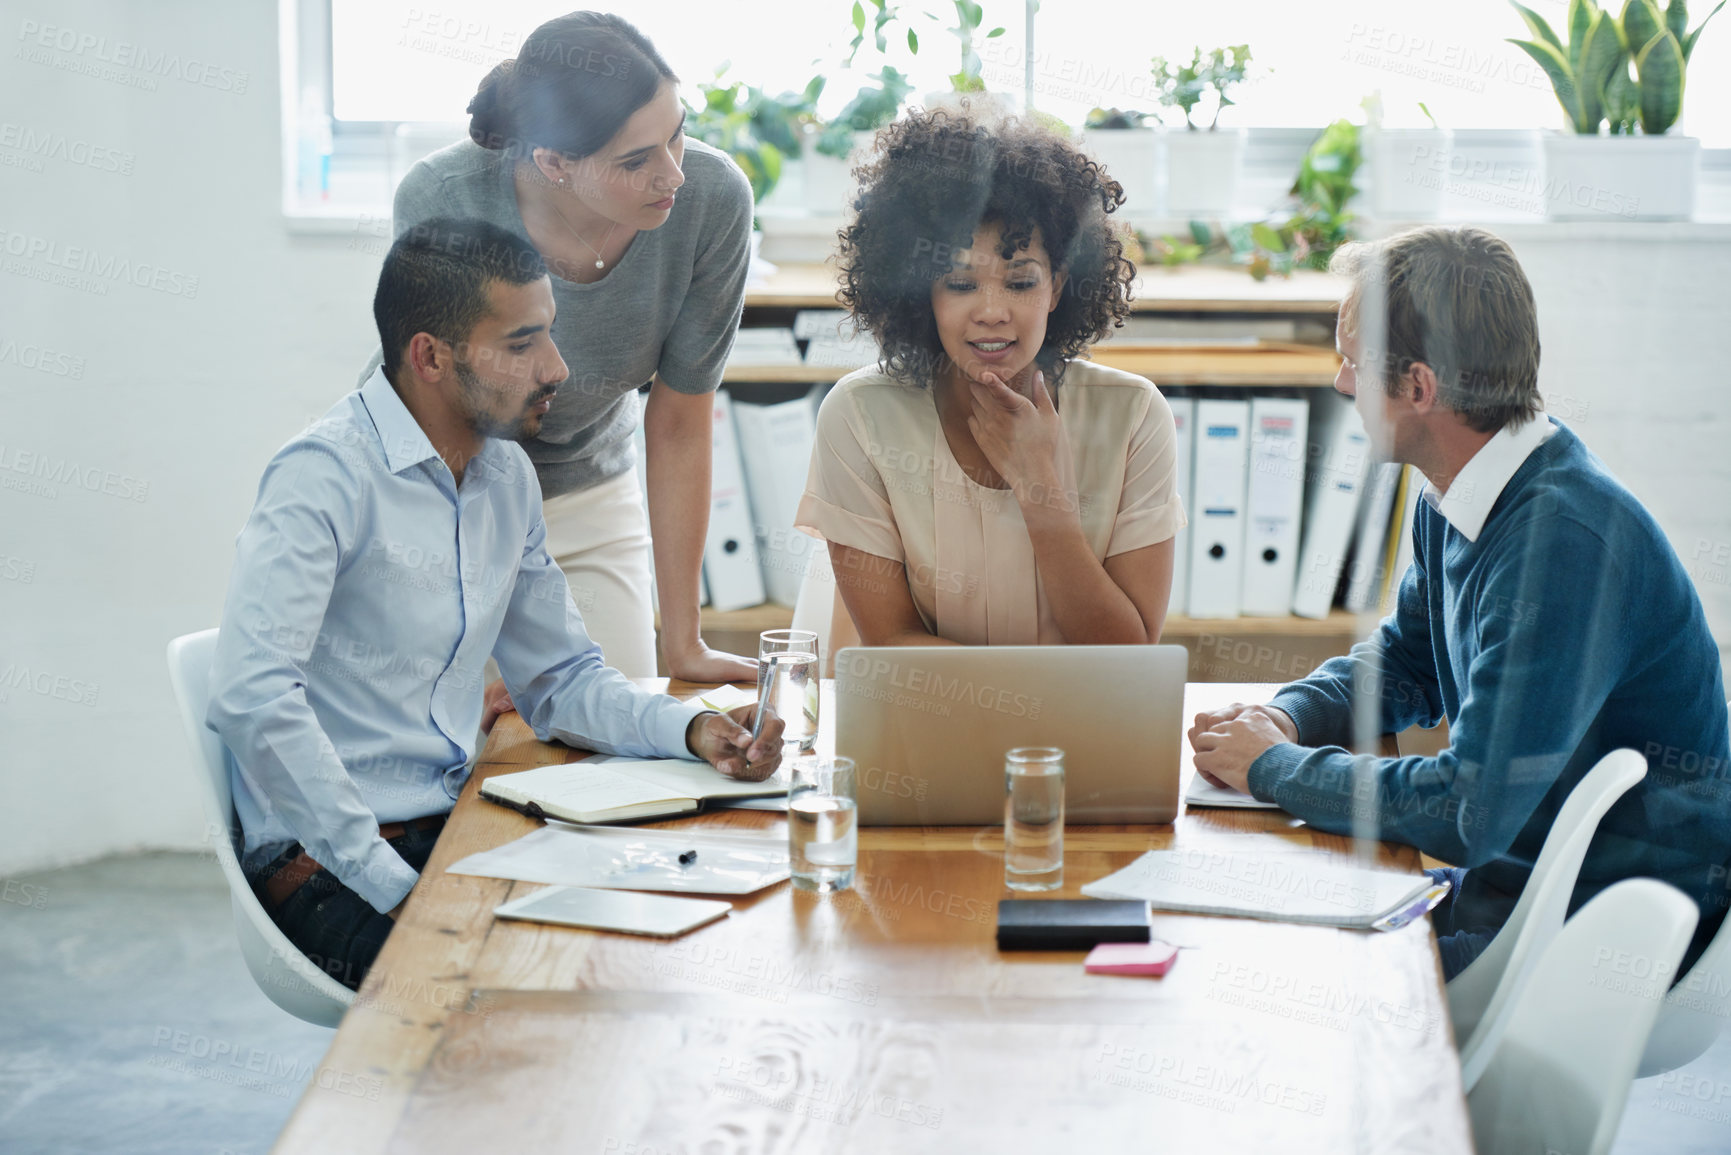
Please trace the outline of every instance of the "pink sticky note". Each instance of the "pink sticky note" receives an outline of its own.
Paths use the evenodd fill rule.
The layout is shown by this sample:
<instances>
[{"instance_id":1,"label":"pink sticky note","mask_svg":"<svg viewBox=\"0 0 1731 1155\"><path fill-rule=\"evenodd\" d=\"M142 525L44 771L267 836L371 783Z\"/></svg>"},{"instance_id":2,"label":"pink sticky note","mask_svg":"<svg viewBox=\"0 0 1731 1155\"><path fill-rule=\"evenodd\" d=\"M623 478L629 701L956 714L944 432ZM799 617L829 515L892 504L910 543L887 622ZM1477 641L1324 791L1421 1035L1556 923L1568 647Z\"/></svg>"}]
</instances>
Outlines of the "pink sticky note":
<instances>
[{"instance_id":1,"label":"pink sticky note","mask_svg":"<svg viewBox=\"0 0 1731 1155\"><path fill-rule=\"evenodd\" d=\"M1097 945L1085 959L1085 971L1089 973L1162 976L1171 968L1177 955L1178 947L1157 940L1146 943L1105 943Z\"/></svg>"}]
</instances>

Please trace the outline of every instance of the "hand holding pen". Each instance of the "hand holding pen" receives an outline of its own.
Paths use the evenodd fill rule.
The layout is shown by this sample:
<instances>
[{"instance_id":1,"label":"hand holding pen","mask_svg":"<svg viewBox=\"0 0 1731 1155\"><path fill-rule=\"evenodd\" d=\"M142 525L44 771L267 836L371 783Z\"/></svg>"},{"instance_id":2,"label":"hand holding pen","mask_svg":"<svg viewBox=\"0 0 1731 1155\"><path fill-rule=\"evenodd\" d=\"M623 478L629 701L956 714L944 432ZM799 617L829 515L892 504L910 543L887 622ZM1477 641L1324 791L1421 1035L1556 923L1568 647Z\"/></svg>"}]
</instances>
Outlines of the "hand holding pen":
<instances>
[{"instance_id":1,"label":"hand holding pen","mask_svg":"<svg viewBox=\"0 0 1731 1155\"><path fill-rule=\"evenodd\" d=\"M728 776L746 781L762 781L774 773L780 766L785 721L767 706L747 705L722 713L704 714L695 719L688 735L688 744L694 753Z\"/></svg>"}]
</instances>

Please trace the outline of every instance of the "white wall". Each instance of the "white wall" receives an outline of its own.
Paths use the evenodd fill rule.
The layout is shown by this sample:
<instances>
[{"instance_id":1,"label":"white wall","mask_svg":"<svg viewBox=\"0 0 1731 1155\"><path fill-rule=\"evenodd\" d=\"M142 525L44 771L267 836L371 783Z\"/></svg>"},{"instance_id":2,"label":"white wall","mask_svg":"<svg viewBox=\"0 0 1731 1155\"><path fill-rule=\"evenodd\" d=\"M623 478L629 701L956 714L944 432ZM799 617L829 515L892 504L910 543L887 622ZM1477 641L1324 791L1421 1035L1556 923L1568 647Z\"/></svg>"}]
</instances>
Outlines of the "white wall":
<instances>
[{"instance_id":1,"label":"white wall","mask_svg":"<svg viewBox=\"0 0 1731 1155\"><path fill-rule=\"evenodd\" d=\"M0 874L142 846L193 846L204 832L165 671L164 646L174 635L217 624L236 533L246 517L262 466L277 447L349 389L375 342L369 308L378 257L334 239L291 239L281 221L275 3L208 0L0 0L0 333L0 486L37 481L14 471L22 452L80 471L95 493L74 482L49 483L53 497L0 487L0 681L28 670L50 693L0 684ZM68 248L166 269L165 290L110 281L105 294L45 283L15 271L53 272L47 258L10 255L19 244L57 245L53 260L82 260ZM82 160L98 145L98 167L48 157L38 173L15 163L22 132L63 136ZM28 49L27 20L103 40L69 52ZM23 367L26 347L51 349L83 367L79 379ZM154 92L67 67L100 68L125 42L135 66L112 68L114 78L155 80ZM180 58L157 73L136 67L141 52ZM97 687L93 705L73 703L86 683ZM41 50L57 67L14 55ZM215 87L195 83L210 64ZM101 171L111 156L124 171Z\"/></svg>"},{"instance_id":2,"label":"white wall","mask_svg":"<svg viewBox=\"0 0 1731 1155\"><path fill-rule=\"evenodd\" d=\"M0 487L0 571L0 875L142 846L197 846L204 831L164 669L167 640L217 622L235 537L269 454L349 388L374 342L369 306L379 253L339 238L292 238L281 223L275 5L194 0L2 0L0 18L6 62L0 81L0 249L54 245L53 260L80 260L69 249L164 269L163 290L108 280L106 292L44 283L30 275L57 271L46 256L0 254ZM1731 644L1731 567L1711 567L1711 551L1731 541L1731 466L1724 368L1731 359L1731 229L1509 230L1537 285L1545 347L1543 382L1560 412L1651 508L1698 579L1717 637ZM95 166L48 157L37 172L16 163L23 132L100 149ZM179 58L180 75L100 64L123 44ZM26 50L26 21L73 31L73 51ZM30 453L81 480L41 482L19 456ZM246 73L244 93L188 82L195 61L231 90ZM50 349L50 372L24 366ZM154 92L118 82L155 76ZM25 670L47 693L15 683ZM101 171L111 158L130 172Z\"/></svg>"},{"instance_id":3,"label":"white wall","mask_svg":"<svg viewBox=\"0 0 1731 1155\"><path fill-rule=\"evenodd\" d=\"M1568 423L1652 513L1694 580L1720 651L1722 672L1731 671L1731 314L1731 224L1491 226L1508 237L1535 287L1542 345L1540 384L1549 408Z\"/></svg>"}]
</instances>

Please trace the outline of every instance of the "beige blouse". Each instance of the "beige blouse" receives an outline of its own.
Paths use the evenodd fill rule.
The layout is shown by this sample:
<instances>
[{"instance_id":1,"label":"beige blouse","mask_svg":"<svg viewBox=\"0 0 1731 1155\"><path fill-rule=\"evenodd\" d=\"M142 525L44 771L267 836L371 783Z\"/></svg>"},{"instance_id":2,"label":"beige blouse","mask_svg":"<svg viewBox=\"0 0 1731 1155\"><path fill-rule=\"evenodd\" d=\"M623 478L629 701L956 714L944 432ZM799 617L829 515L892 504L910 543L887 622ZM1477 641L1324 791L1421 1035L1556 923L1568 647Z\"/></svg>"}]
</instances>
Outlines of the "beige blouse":
<instances>
[{"instance_id":1,"label":"beige blouse","mask_svg":"<svg viewBox=\"0 0 1731 1155\"><path fill-rule=\"evenodd\" d=\"M916 606L928 632L961 644L1054 644L1062 641L1043 589L1020 506L1010 491L982 487L965 475L950 450L931 389L904 385L869 367L843 377L821 403L807 486L797 511L797 529L902 565ZM1177 490L1175 429L1170 407L1154 386L1141 376L1079 360L1068 367L1056 398L1069 452L1059 455L1064 491L1051 500L1077 504L1084 535L1098 560L1167 540L1187 523ZM853 635L838 594L834 625ZM831 652L852 639L838 635Z\"/></svg>"}]
</instances>

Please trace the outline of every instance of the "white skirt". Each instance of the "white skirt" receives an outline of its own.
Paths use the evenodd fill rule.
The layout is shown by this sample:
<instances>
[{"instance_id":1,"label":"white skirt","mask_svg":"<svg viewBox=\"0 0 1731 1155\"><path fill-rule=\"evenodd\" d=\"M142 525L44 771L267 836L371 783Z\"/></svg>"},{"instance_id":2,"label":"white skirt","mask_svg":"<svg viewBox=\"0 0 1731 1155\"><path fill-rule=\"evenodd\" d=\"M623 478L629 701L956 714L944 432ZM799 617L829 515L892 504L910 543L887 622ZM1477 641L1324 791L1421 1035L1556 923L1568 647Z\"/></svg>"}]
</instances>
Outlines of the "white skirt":
<instances>
[{"instance_id":1,"label":"white skirt","mask_svg":"<svg viewBox=\"0 0 1731 1155\"><path fill-rule=\"evenodd\" d=\"M631 677L656 677L657 670L651 541L641 488L635 471L628 471L615 478L587 488L543 500L547 551L566 576L572 598L592 639L600 645L606 664Z\"/></svg>"}]
</instances>

